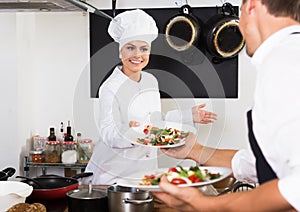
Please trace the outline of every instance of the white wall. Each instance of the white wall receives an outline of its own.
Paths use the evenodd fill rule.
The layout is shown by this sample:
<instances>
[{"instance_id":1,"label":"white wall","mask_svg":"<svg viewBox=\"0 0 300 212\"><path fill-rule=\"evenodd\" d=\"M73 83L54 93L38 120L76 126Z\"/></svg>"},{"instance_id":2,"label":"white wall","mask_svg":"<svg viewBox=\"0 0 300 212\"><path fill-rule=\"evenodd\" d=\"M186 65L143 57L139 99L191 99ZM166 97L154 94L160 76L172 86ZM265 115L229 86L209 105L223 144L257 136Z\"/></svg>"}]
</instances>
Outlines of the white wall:
<instances>
[{"instance_id":1,"label":"white wall","mask_svg":"<svg viewBox=\"0 0 300 212\"><path fill-rule=\"evenodd\" d=\"M8 166L12 166L22 171L22 156L28 153L31 143L30 139L34 131L46 137L50 126L58 127L61 121L71 120L71 124L75 127L76 132L82 132L83 136L97 140L97 131L93 111L93 100L89 98L89 34L88 15L79 12L71 13L0 13L0 39L1 91L2 103L0 107L1 119L1 128L0 151L1 156L0 169ZM253 83L255 78L255 73L249 63L249 59L243 51L240 56L239 71L239 98L231 100L218 99L214 100L204 99L194 99L199 102L206 102L209 110L212 104L223 105L219 119L214 125L199 126L199 141L204 144L226 148L244 148L247 142L246 136L245 111L252 106ZM118 1L117 7L156 7L160 5L164 7L174 7L175 2L180 5L186 1L152 1L146 0L126 1ZM199 5L199 1L188 1L192 6L203 6L220 5L220 0L214 1L204 1ZM163 99L163 112L176 107L174 100ZM110 1L94 1L90 1L100 8L111 8ZM160 166L166 166L175 162L164 156L160 158ZM238 5L240 0L230 1ZM188 100L181 99L176 101L183 102Z\"/></svg>"}]
</instances>

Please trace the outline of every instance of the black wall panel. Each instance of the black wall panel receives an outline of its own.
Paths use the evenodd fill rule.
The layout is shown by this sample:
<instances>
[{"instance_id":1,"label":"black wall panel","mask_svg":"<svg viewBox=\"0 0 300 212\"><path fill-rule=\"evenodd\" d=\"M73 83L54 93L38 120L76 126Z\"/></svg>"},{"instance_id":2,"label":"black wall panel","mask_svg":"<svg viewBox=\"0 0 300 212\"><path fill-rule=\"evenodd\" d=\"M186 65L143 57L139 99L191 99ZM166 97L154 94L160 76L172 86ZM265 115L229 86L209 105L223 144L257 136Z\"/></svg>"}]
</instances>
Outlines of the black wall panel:
<instances>
[{"instance_id":1,"label":"black wall panel","mask_svg":"<svg viewBox=\"0 0 300 212\"><path fill-rule=\"evenodd\" d=\"M180 8L164 8L162 9L143 9L148 13L156 20L159 29L159 33L163 33L152 43L152 49L149 63L145 70L153 74L158 80L162 99L163 98L238 98L238 57L225 60L217 64L213 62L212 56L206 49L203 36L199 37L199 41L195 47L183 52L179 52L169 47L163 35L167 24L172 17L180 14ZM114 67L120 62L118 50L118 44L114 43L107 32L109 20L94 14L90 14L90 45L91 97L97 97L98 90L101 84L109 75ZM210 18L220 12L220 8L214 7L198 7L192 9L192 15L197 17L201 24L202 35L205 33L206 23ZM112 11L108 10L103 11L111 16ZM238 14L238 8L234 7L235 13ZM117 14L124 10L116 10Z\"/></svg>"}]
</instances>

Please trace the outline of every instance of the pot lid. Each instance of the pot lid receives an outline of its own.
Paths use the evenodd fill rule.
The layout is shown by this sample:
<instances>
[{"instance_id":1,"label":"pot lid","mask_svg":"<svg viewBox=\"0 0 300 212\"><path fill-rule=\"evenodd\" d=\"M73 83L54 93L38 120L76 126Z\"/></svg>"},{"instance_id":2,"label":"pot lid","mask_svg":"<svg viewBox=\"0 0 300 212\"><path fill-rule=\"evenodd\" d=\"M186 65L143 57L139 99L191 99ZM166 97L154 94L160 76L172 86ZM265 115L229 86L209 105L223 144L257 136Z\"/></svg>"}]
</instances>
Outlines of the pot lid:
<instances>
[{"instance_id":1,"label":"pot lid","mask_svg":"<svg viewBox=\"0 0 300 212\"><path fill-rule=\"evenodd\" d=\"M67 193L67 197L68 196L72 198L79 199L99 199L103 198L107 196L107 192L105 190L97 189L90 189L92 190L86 189L75 189L77 190L73 190Z\"/></svg>"}]
</instances>

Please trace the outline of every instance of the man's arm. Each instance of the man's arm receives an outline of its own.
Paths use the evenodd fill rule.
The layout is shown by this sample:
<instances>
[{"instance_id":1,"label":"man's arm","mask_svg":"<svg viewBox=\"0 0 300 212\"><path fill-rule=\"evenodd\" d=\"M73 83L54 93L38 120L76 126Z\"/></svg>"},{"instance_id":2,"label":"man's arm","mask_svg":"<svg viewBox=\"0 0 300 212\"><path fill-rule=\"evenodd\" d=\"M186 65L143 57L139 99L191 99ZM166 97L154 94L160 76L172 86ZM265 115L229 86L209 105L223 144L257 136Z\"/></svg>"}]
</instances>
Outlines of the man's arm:
<instances>
[{"instance_id":1,"label":"man's arm","mask_svg":"<svg viewBox=\"0 0 300 212\"><path fill-rule=\"evenodd\" d=\"M154 195L163 201L168 205L181 211L250 211L296 211L282 196L279 191L278 186L278 180L276 179L268 182L258 187L253 190L242 192L231 193L219 196L205 196L197 189L191 187L181 188L168 182L164 176L160 183L161 192L154 193Z\"/></svg>"},{"instance_id":2,"label":"man's arm","mask_svg":"<svg viewBox=\"0 0 300 212\"><path fill-rule=\"evenodd\" d=\"M191 132L187 138L186 137L186 142L184 146L176 148L165 149L161 149L162 152L171 157L185 159L191 159L202 165L211 166L221 166L231 168L231 161L237 150L221 150L202 146L202 145L197 142L196 136L192 133Z\"/></svg>"}]
</instances>

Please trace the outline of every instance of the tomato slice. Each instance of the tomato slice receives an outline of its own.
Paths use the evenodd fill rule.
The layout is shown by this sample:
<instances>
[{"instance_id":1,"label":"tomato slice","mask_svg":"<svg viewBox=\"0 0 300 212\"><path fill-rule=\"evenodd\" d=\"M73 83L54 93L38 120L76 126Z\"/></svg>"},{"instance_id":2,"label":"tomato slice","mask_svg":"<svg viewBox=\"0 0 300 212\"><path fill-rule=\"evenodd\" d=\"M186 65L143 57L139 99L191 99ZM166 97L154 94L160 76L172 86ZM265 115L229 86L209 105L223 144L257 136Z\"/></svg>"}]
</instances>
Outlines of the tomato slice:
<instances>
[{"instance_id":1,"label":"tomato slice","mask_svg":"<svg viewBox=\"0 0 300 212\"><path fill-rule=\"evenodd\" d=\"M201 182L202 180L195 174L188 177L188 179L193 183Z\"/></svg>"},{"instance_id":2,"label":"tomato slice","mask_svg":"<svg viewBox=\"0 0 300 212\"><path fill-rule=\"evenodd\" d=\"M176 185L183 184L187 184L186 181L180 178L176 178L172 179L171 183Z\"/></svg>"},{"instance_id":3,"label":"tomato slice","mask_svg":"<svg viewBox=\"0 0 300 212\"><path fill-rule=\"evenodd\" d=\"M170 167L168 170L168 172L178 172L178 170L174 167Z\"/></svg>"},{"instance_id":4,"label":"tomato slice","mask_svg":"<svg viewBox=\"0 0 300 212\"><path fill-rule=\"evenodd\" d=\"M144 178L149 179L155 179L155 175L151 174L153 175L145 175Z\"/></svg>"}]
</instances>

